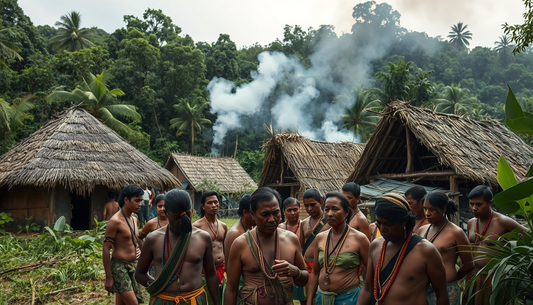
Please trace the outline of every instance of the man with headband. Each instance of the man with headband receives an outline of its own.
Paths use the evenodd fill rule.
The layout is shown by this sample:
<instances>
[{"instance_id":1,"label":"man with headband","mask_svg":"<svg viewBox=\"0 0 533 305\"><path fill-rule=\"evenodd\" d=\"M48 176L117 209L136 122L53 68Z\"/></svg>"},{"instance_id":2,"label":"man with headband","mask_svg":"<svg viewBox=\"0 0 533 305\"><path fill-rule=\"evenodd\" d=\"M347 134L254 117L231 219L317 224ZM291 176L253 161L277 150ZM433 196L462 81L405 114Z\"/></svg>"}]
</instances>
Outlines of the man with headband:
<instances>
[{"instance_id":1,"label":"man with headband","mask_svg":"<svg viewBox=\"0 0 533 305\"><path fill-rule=\"evenodd\" d=\"M164 206L168 221L168 225L152 232L145 239L135 275L136 280L145 287L151 298L150 305L179 304L202 305L207 304L207 296L202 281L202 269L204 272L208 290L214 305L221 305L218 289L218 280L215 268L211 236L207 232L192 226L190 218L192 205L189 194L185 190L174 189L166 194ZM155 268L155 278L147 274L153 260Z\"/></svg>"},{"instance_id":2,"label":"man with headband","mask_svg":"<svg viewBox=\"0 0 533 305\"><path fill-rule=\"evenodd\" d=\"M363 288L360 293L357 305L377 304L382 305L392 304L397 305L428 304L427 293L427 286L432 284L437 300L437 305L449 305L449 301L446 286L445 268L441 257L436 248L432 244L421 237L411 233L416 223L416 217L409 204L402 196L395 194L387 194L377 200L375 209L376 221L382 236L374 240L370 247L367 272Z\"/></svg>"}]
</instances>

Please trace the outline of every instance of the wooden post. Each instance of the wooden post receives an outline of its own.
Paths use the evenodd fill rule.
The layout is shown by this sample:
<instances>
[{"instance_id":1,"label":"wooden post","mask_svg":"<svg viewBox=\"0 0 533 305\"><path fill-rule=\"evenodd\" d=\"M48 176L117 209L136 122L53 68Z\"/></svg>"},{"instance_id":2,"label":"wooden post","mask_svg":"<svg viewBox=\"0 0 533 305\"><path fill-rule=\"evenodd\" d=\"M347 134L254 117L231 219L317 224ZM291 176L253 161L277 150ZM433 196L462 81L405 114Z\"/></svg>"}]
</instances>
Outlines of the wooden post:
<instances>
[{"instance_id":1,"label":"wooden post","mask_svg":"<svg viewBox=\"0 0 533 305\"><path fill-rule=\"evenodd\" d=\"M411 173L413 172L414 164L414 156L413 156L411 140L410 133L408 126L406 124L405 128L406 136L407 159L407 163L405 172L407 173Z\"/></svg>"},{"instance_id":2,"label":"wooden post","mask_svg":"<svg viewBox=\"0 0 533 305\"><path fill-rule=\"evenodd\" d=\"M391 131L393 126L395 125L395 122L391 122L393 123L390 123L389 127L386 132L381 142L376 151L376 154L373 156L372 161L369 167L365 176L365 180L369 180L370 173L379 157L382 149L385 143L387 138Z\"/></svg>"},{"instance_id":3,"label":"wooden post","mask_svg":"<svg viewBox=\"0 0 533 305\"><path fill-rule=\"evenodd\" d=\"M459 191L459 186L457 176L453 175L449 177L450 191L453 195L453 193L458 193ZM459 196L458 194L452 197L452 198L456 203L458 208L456 213L452 220L455 224L461 227L460 222L460 211Z\"/></svg>"},{"instance_id":4,"label":"wooden post","mask_svg":"<svg viewBox=\"0 0 533 305\"><path fill-rule=\"evenodd\" d=\"M234 152L233 159L236 159L237 150L238 146L238 134L239 130L236 130L236 137L235 148Z\"/></svg>"},{"instance_id":5,"label":"wooden post","mask_svg":"<svg viewBox=\"0 0 533 305\"><path fill-rule=\"evenodd\" d=\"M48 207L48 215L47 219L48 225L49 227L53 227L54 224L56 219L55 218L55 186L51 188L50 193L49 199L50 201Z\"/></svg>"}]
</instances>

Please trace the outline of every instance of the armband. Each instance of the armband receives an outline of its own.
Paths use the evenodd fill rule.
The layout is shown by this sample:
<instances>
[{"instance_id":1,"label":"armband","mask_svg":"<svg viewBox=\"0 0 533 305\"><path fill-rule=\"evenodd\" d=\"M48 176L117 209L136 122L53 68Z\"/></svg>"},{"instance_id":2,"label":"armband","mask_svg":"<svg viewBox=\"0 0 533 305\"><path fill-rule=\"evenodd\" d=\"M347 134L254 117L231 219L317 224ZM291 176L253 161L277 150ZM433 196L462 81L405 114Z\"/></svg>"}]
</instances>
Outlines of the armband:
<instances>
[{"instance_id":1,"label":"armband","mask_svg":"<svg viewBox=\"0 0 533 305\"><path fill-rule=\"evenodd\" d=\"M116 240L113 240L115 239L107 236L105 236L104 241L105 242L115 243L113 242Z\"/></svg>"}]
</instances>

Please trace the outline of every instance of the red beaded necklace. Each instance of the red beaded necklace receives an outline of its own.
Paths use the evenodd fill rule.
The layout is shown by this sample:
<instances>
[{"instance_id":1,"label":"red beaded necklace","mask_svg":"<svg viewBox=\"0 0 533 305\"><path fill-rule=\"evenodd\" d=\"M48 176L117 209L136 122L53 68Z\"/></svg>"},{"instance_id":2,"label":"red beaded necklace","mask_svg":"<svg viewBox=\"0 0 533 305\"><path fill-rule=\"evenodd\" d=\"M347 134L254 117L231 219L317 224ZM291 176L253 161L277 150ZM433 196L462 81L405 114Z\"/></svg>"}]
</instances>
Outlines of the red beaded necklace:
<instances>
[{"instance_id":1,"label":"red beaded necklace","mask_svg":"<svg viewBox=\"0 0 533 305\"><path fill-rule=\"evenodd\" d=\"M476 235L476 242L481 242L481 238L480 235L483 236L485 236L485 234L490 224L494 214L494 213L491 209L491 214L487 223L485 227L481 233L479 233L479 228L478 223L479 225L479 219L480 218L476 219L476 231L475 229Z\"/></svg>"},{"instance_id":2,"label":"red beaded necklace","mask_svg":"<svg viewBox=\"0 0 533 305\"><path fill-rule=\"evenodd\" d=\"M407 239L402 246L400 253L395 263L393 270L386 280L384 281L385 285L384 289L382 289L381 284L379 280L379 275L381 271L383 263L387 242L385 239L383 243L380 252L380 258L377 263L375 272L374 281L374 297L377 303L378 302L382 301L385 297L393 283L396 277L405 256L406 250L412 236L412 233L410 233ZM378 292L378 287L379 289L379 295ZM379 297L377 296L382 295Z\"/></svg>"}]
</instances>

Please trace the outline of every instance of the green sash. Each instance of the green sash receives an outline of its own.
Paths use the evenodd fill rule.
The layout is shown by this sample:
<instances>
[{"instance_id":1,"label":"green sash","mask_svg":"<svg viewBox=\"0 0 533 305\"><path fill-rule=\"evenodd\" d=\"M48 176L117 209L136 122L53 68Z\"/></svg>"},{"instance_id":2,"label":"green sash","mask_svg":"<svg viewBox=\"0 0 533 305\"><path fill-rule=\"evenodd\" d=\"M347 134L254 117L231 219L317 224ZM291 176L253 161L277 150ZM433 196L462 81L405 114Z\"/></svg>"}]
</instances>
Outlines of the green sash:
<instances>
[{"instance_id":1,"label":"green sash","mask_svg":"<svg viewBox=\"0 0 533 305\"><path fill-rule=\"evenodd\" d=\"M314 240L323 227L326 223L326 219L324 217L317 225L310 236L306 239L305 243L303 248L302 255L306 255L305 254L307 250Z\"/></svg>"},{"instance_id":2,"label":"green sash","mask_svg":"<svg viewBox=\"0 0 533 305\"><path fill-rule=\"evenodd\" d=\"M262 271L265 273L265 286L268 285L272 287L274 291L275 304L286 304L291 301L288 296L286 291L281 282L279 276L272 280L266 276L274 277L276 275L271 268L268 262L264 261L265 268L266 270ZM257 246L254 241L250 230L246 232L246 239L255 260L261 269L260 257L256 247ZM266 293L266 286L265 288L264 288Z\"/></svg>"},{"instance_id":3,"label":"green sash","mask_svg":"<svg viewBox=\"0 0 533 305\"><path fill-rule=\"evenodd\" d=\"M150 296L154 296L160 293L165 290L172 278L177 272L181 264L181 262L187 251L188 246L190 241L191 233L190 231L189 233L180 235L180 236L172 252L158 278L150 285L146 289Z\"/></svg>"}]
</instances>

